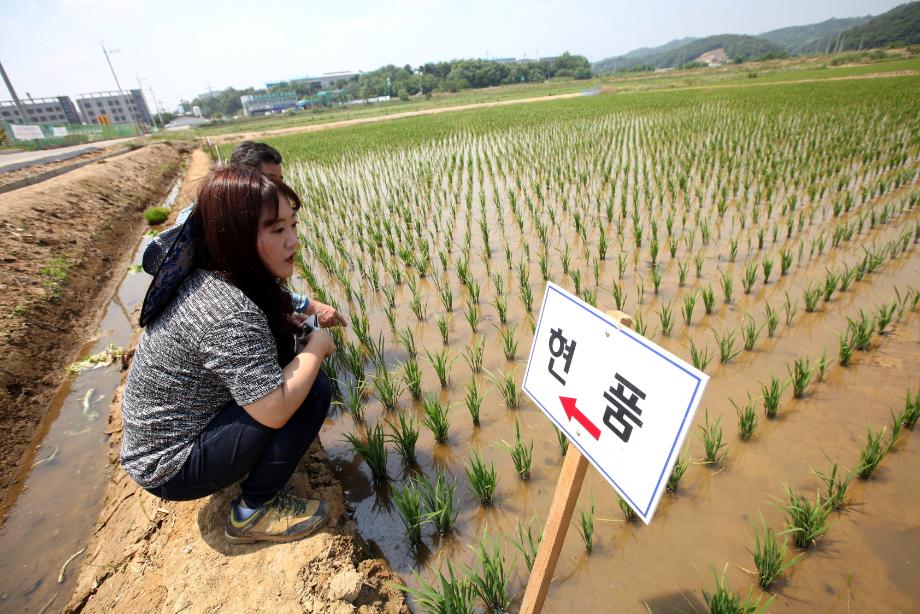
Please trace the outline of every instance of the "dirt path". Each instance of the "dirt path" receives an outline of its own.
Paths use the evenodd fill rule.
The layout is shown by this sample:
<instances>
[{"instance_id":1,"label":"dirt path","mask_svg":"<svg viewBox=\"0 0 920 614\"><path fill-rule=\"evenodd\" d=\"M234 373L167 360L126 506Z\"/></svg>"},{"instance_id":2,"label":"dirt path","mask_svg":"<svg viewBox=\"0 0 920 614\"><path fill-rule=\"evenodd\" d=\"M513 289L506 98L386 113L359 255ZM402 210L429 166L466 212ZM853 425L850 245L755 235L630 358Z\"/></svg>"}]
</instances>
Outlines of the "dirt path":
<instances>
[{"instance_id":1,"label":"dirt path","mask_svg":"<svg viewBox=\"0 0 920 614\"><path fill-rule=\"evenodd\" d=\"M76 589L65 612L143 611L204 612L214 611L327 612L331 613L372 612L407 613L401 593L391 586L401 581L383 560L371 558L346 512L341 486L333 477L321 446L314 444L292 482L304 494L325 499L334 519L330 528L309 539L292 544L265 546L228 546L223 535L225 516L234 488L201 501L178 503L159 500L137 486L117 464L121 436L120 389L111 415L109 460L116 465L103 507L81 565ZM198 183L211 167L209 157L200 150L194 151L172 216L194 198Z\"/></svg>"},{"instance_id":2,"label":"dirt path","mask_svg":"<svg viewBox=\"0 0 920 614\"><path fill-rule=\"evenodd\" d=\"M263 131L257 131L229 134L211 138L212 142L220 143L236 142L242 140L248 140L306 132L311 132L343 127L376 123L398 119L485 108L572 98L581 96L580 92L561 94L519 99L506 100L493 102L477 103L404 112L365 118L361 118L318 124Z\"/></svg>"},{"instance_id":3,"label":"dirt path","mask_svg":"<svg viewBox=\"0 0 920 614\"><path fill-rule=\"evenodd\" d=\"M0 429L4 434L0 444L0 514L8 509L7 492L23 466L27 467L32 453L30 442L41 435L39 426L51 400L65 376L65 366L77 358L91 324L96 321L130 255L125 253L125 245L134 242L144 224L141 214L146 207L161 202L178 171L184 150L171 144L156 144L79 169L35 186L0 195L0 313L4 314L0 321Z\"/></svg>"}]
</instances>

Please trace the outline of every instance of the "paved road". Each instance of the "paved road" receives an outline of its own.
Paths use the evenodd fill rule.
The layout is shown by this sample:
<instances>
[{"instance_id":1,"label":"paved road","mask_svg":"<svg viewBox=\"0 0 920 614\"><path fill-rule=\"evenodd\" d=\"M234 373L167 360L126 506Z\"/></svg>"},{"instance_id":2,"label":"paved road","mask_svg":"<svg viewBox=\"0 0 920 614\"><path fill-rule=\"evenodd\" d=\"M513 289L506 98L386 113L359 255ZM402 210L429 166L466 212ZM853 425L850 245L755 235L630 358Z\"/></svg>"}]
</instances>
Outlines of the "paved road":
<instances>
[{"instance_id":1,"label":"paved road","mask_svg":"<svg viewBox=\"0 0 920 614\"><path fill-rule=\"evenodd\" d=\"M91 143L47 150L9 153L0 153L0 173L13 171L33 165L66 160L80 155L89 151L100 150L113 145L130 140L135 137L100 141Z\"/></svg>"}]
</instances>

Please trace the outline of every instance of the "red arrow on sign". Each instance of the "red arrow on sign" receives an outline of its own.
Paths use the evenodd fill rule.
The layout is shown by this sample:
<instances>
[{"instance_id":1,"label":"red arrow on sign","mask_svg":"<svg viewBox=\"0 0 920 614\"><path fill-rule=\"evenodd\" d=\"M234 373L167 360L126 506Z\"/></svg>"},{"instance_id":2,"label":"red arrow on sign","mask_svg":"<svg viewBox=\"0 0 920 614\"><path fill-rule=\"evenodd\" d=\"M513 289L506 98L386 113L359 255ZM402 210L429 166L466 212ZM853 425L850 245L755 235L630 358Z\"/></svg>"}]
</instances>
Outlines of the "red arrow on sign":
<instances>
[{"instance_id":1,"label":"red arrow on sign","mask_svg":"<svg viewBox=\"0 0 920 614\"><path fill-rule=\"evenodd\" d=\"M579 422L589 433L595 440L599 440L600 434L599 428L592 423L576 406L576 399L567 397L560 397L559 397L563 407L566 415L569 420L573 418Z\"/></svg>"}]
</instances>

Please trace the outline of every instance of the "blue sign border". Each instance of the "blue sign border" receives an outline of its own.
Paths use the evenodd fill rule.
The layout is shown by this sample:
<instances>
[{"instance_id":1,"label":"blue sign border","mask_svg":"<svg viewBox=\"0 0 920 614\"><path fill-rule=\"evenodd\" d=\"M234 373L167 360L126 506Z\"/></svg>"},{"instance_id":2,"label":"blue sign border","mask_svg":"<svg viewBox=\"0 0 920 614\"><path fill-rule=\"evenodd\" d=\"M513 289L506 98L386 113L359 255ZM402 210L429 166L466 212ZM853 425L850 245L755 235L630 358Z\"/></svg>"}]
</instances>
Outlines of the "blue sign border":
<instances>
[{"instance_id":1,"label":"blue sign border","mask_svg":"<svg viewBox=\"0 0 920 614\"><path fill-rule=\"evenodd\" d=\"M643 520L647 518L649 510L660 489L664 474L669 464L698 392L702 381L698 376L659 351L655 348L643 342L643 338L634 336L630 334L609 320L562 292L552 285L547 284L547 294L552 291L613 328L642 347L654 353L696 380L696 385L685 412L676 436L673 442L650 499L644 508L633 501L626 492L600 465L575 439L571 440L579 449L608 480L613 483L634 508L645 510L641 513ZM564 432L569 429L558 422L546 408L527 387L530 365L525 373L523 388L553 422ZM542 324L543 307L534 338L534 343L539 336ZM544 308L548 297L544 295Z\"/></svg>"}]
</instances>

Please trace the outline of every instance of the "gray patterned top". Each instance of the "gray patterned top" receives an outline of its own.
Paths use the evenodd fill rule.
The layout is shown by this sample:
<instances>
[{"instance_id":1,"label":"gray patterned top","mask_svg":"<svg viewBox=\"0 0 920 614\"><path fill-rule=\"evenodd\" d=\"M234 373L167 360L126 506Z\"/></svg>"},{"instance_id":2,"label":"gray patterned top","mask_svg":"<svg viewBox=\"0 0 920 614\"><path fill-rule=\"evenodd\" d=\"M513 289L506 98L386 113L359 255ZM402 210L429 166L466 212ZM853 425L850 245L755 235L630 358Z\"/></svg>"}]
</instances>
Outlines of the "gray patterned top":
<instances>
[{"instance_id":1,"label":"gray patterned top","mask_svg":"<svg viewBox=\"0 0 920 614\"><path fill-rule=\"evenodd\" d=\"M210 272L197 270L184 281L175 298L145 330L134 356L122 399L123 434L121 461L129 475L145 488L162 485L179 471L190 454L194 441L224 405L231 400L242 406L258 400L282 384L283 379L275 342L264 314L240 289Z\"/></svg>"}]
</instances>

